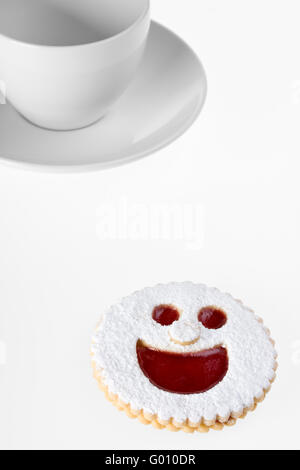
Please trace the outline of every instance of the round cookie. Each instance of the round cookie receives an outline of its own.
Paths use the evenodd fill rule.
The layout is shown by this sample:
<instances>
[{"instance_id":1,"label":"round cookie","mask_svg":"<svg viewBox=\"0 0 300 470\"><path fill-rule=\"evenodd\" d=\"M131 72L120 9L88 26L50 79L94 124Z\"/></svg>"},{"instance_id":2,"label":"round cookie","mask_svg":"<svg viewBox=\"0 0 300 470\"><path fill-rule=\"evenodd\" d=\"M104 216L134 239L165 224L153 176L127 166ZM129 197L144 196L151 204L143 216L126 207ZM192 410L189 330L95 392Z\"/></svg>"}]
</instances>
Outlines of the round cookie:
<instances>
[{"instance_id":1,"label":"round cookie","mask_svg":"<svg viewBox=\"0 0 300 470\"><path fill-rule=\"evenodd\" d=\"M92 360L95 377L106 394L107 398L131 417L136 417L145 424L151 423L158 428L167 428L173 431L178 430L207 432L210 428L222 429L224 425L233 425L237 419L256 407L257 402L261 402L274 379L277 365L274 344L262 322L252 311L230 295L204 285L185 282L159 285L136 292L111 307L99 324L92 342Z\"/></svg>"}]
</instances>

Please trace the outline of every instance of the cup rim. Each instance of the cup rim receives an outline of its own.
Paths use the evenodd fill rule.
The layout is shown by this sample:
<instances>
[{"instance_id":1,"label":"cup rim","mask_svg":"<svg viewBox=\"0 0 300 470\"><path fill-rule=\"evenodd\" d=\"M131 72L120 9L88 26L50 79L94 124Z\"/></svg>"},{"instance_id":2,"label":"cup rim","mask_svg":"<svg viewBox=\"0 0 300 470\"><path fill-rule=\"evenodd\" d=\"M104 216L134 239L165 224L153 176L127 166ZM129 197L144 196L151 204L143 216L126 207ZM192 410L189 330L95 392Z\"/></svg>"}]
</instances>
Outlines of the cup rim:
<instances>
[{"instance_id":1,"label":"cup rim","mask_svg":"<svg viewBox=\"0 0 300 470\"><path fill-rule=\"evenodd\" d=\"M17 45L22 46L33 48L44 48L48 50L65 50L79 48L86 48L92 46L103 44L104 45L112 42L120 38L135 29L145 18L148 14L150 9L150 0L145 0L146 4L144 9L133 23L128 27L116 34L112 36L105 39L101 39L97 41L94 41L86 43L66 45L57 45L37 44L24 41L14 38L8 35L4 34L0 32L0 38L7 40Z\"/></svg>"}]
</instances>

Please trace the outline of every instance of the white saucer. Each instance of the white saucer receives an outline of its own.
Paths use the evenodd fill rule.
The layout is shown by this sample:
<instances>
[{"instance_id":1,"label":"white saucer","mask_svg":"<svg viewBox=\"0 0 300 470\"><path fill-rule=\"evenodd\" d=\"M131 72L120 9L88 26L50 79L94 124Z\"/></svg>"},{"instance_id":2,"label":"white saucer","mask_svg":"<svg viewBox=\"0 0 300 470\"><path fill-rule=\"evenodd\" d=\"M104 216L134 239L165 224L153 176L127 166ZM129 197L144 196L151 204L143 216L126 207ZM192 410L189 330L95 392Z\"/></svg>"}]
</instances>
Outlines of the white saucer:
<instances>
[{"instance_id":1,"label":"white saucer","mask_svg":"<svg viewBox=\"0 0 300 470\"><path fill-rule=\"evenodd\" d=\"M205 100L207 87L205 73L199 60L192 50L177 36L159 24L152 22L149 41L143 63L133 83L114 108L106 117L94 125L82 130L62 132L45 130L32 125L19 115L8 103L0 106L0 161L34 168L69 171L102 169L119 165L144 157L171 143L188 129L200 113Z\"/></svg>"}]
</instances>

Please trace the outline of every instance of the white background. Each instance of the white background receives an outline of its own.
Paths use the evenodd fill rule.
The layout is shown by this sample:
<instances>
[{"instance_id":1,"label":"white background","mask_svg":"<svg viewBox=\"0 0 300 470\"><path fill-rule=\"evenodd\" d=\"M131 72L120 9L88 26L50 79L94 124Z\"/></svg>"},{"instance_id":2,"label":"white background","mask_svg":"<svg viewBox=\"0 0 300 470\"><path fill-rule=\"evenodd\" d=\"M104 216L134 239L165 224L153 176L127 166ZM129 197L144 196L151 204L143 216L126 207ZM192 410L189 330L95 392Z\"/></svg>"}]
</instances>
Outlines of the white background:
<instances>
[{"instance_id":1,"label":"white background","mask_svg":"<svg viewBox=\"0 0 300 470\"><path fill-rule=\"evenodd\" d=\"M34 173L4 167L0 168L0 442L1 448L116 449L180 449L299 448L300 345L299 246L300 227L299 213L300 43L299 17L300 5L298 0L188 0L152 0L153 18L169 27L186 40L200 56L207 72L209 89L206 105L198 121L183 137L168 148L144 160L119 168L98 173L65 175ZM241 299L263 317L276 341L279 357L278 377L270 393L257 410L235 426L218 433L188 435L156 430L129 419L107 402L91 376L89 353L90 337L101 314L109 304L139 288L173 280L190 280L203 282L229 292ZM145 213L154 205L166 204L171 211L174 203L204 209L205 215L200 225L199 236L205 239L200 247L191 246L187 239L175 240L171 229L167 240L154 240L149 233L135 241L130 229L137 203ZM125 223L129 229L128 239L118 239L119 232L106 241L101 226L103 204L108 203L119 219L123 202L130 209Z\"/></svg>"}]
</instances>

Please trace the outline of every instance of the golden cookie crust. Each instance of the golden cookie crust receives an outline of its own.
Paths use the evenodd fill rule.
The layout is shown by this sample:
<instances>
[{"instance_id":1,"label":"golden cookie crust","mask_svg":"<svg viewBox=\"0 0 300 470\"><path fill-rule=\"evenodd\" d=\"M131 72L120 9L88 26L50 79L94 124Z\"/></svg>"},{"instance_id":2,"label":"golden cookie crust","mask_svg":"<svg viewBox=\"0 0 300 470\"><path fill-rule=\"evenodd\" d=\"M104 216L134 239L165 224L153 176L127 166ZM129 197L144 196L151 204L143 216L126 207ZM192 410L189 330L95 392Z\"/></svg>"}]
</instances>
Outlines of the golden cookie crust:
<instances>
[{"instance_id":1,"label":"golden cookie crust","mask_svg":"<svg viewBox=\"0 0 300 470\"><path fill-rule=\"evenodd\" d=\"M147 413L143 410L134 410L129 403L126 403L121 400L118 395L110 392L108 386L104 384L101 373L97 368L96 363L93 359L94 354L91 351L92 360L93 376L97 381L100 389L104 392L106 399L112 403L117 408L121 411L124 411L129 418L134 419L138 419L142 424L147 425L151 424L155 428L160 430L165 429L174 432L183 431L186 433L195 433L193 432L207 433L212 429L218 431L223 430L225 426L229 427L235 425L238 419L244 419L249 412L255 410L258 404L264 400L266 395L270 390L273 383L276 377L276 372L278 365L276 360L274 364L274 375L273 379L269 381L269 386L263 390L262 396L258 398L254 398L254 404L250 407L245 407L242 412L238 413L233 412L228 416L224 417L218 416L216 420L212 421L208 421L203 419L197 423L193 423L187 420L183 423L177 423L172 417L168 420L160 420L157 415ZM275 346L274 340L270 337L270 331L266 329L271 343ZM263 324L262 318L256 317L259 322Z\"/></svg>"}]
</instances>

